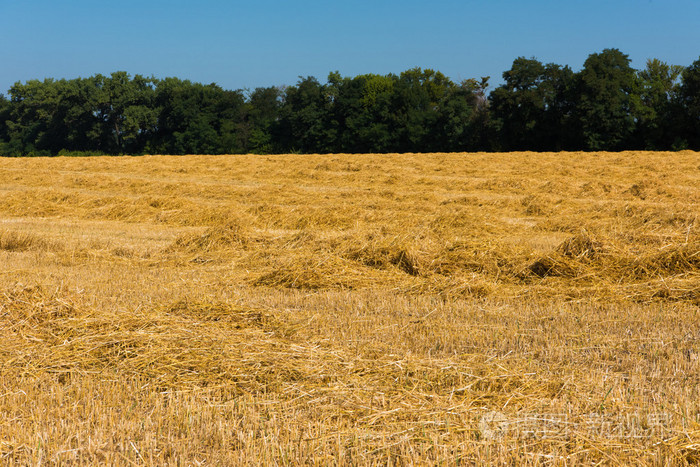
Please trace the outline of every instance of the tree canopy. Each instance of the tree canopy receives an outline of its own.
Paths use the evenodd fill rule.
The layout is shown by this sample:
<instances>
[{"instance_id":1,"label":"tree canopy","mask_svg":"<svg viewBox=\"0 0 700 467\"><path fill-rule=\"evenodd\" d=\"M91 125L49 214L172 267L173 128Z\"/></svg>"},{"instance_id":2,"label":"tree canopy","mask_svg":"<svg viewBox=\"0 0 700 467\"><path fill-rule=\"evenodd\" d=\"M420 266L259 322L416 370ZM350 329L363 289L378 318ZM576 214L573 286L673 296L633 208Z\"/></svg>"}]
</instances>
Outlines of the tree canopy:
<instances>
[{"instance_id":1,"label":"tree canopy","mask_svg":"<svg viewBox=\"0 0 700 467\"><path fill-rule=\"evenodd\" d=\"M131 154L159 153L182 154L377 152L397 152L538 150L700 149L700 59L686 68L650 58L643 70L633 70L628 56L615 48L591 54L577 73L565 65L539 62L536 58L518 57L503 75L503 83L488 94L489 78L469 79L456 83L438 70L415 68L397 74L345 77L336 71L329 74L325 84L313 76L301 77L294 85L243 90L226 90L215 84L201 84L175 78L157 79L120 71L86 78L17 82L0 99L0 156L30 155Z\"/></svg>"}]
</instances>

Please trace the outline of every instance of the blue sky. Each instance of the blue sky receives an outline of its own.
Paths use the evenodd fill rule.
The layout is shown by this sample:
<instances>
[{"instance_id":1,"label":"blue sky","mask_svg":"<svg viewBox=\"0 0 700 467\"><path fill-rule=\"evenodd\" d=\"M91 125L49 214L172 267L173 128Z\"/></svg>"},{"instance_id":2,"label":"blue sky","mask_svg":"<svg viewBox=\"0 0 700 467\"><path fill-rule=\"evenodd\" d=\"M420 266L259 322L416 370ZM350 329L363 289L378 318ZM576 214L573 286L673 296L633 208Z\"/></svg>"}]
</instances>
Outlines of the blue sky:
<instances>
[{"instance_id":1,"label":"blue sky","mask_svg":"<svg viewBox=\"0 0 700 467\"><path fill-rule=\"evenodd\" d=\"M450 1L379 0L369 1L236 1L126 0L114 1L0 0L0 93L5 93L14 82L38 78L71 78L121 70L161 78L170 76L237 89L296 83L298 76L314 75L323 83L330 71L338 70L344 76L372 73L397 73L416 66L437 69L455 80L491 75L493 84L501 83L501 75L517 56L535 57L542 61L569 65L575 70L580 69L588 54L615 47L630 55L634 68L643 68L647 58L658 58L673 64L688 65L700 57L700 0L610 0Z\"/></svg>"}]
</instances>

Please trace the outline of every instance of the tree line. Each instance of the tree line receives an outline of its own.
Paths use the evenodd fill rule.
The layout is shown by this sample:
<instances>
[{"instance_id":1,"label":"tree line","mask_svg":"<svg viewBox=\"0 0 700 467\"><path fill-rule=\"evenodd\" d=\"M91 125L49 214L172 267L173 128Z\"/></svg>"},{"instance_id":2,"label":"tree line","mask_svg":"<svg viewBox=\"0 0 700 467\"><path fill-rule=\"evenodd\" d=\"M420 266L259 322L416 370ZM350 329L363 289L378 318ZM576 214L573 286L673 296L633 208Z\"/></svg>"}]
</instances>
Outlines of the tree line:
<instances>
[{"instance_id":1,"label":"tree line","mask_svg":"<svg viewBox=\"0 0 700 467\"><path fill-rule=\"evenodd\" d=\"M294 86L258 88L252 91L226 90L215 84L202 84L176 78L156 79L122 72L67 80L44 79L13 84L6 97L0 94L0 156L34 155L147 154L324 153L374 153L401 152L613 150L636 149L661 150L700 149L700 58L688 67L670 65L657 59L648 60L643 70L632 69L628 55L614 48L590 55L577 73L569 67L520 56L503 75L504 83L487 93L489 78L469 79L456 83L437 70L416 68L397 74L344 77L337 72L330 73L324 85L313 77L300 78Z\"/></svg>"}]
</instances>

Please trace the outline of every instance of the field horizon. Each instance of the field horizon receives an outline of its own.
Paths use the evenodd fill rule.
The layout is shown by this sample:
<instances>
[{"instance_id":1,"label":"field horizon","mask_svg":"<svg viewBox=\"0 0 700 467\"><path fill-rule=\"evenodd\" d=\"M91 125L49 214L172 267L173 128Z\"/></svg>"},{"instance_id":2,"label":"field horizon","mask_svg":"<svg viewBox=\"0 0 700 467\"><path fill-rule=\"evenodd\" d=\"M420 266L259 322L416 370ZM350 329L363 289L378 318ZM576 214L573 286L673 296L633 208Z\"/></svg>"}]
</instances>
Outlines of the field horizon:
<instances>
[{"instance_id":1,"label":"field horizon","mask_svg":"<svg viewBox=\"0 0 700 467\"><path fill-rule=\"evenodd\" d=\"M681 465L700 463L700 152L629 152L372 154L0 158L0 435L0 461L11 464L135 464L139 465L274 464L399 465L492 463L534 465L606 464Z\"/></svg>"}]
</instances>

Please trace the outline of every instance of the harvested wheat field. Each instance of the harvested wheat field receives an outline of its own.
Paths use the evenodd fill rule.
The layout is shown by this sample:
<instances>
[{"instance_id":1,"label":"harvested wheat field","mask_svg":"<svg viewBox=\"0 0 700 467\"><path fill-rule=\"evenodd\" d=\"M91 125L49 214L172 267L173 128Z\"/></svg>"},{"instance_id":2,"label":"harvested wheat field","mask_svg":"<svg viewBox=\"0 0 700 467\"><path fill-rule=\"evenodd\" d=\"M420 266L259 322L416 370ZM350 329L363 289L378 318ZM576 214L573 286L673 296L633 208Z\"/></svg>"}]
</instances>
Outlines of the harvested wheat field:
<instances>
[{"instance_id":1,"label":"harvested wheat field","mask_svg":"<svg viewBox=\"0 0 700 467\"><path fill-rule=\"evenodd\" d=\"M540 465L617 464L678 465L700 463L700 153L623 152L609 153L222 156L0 159L0 462L10 464L247 465L274 464L349 465L482 464Z\"/></svg>"}]
</instances>

